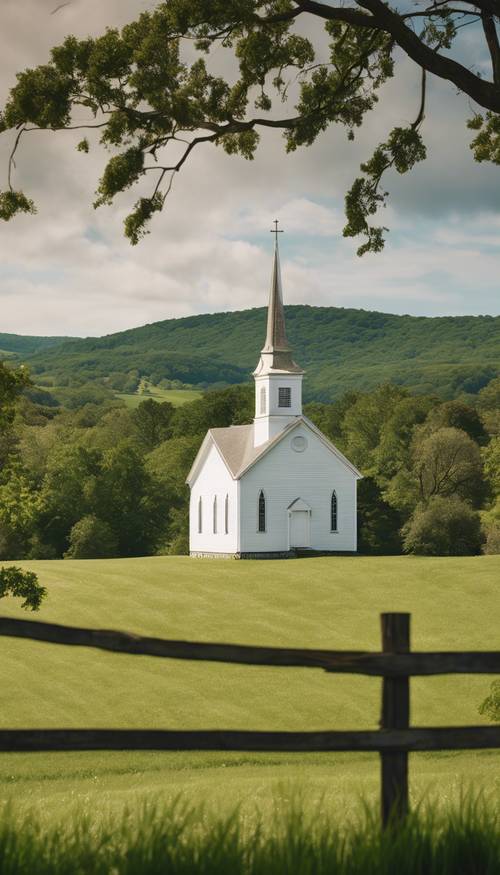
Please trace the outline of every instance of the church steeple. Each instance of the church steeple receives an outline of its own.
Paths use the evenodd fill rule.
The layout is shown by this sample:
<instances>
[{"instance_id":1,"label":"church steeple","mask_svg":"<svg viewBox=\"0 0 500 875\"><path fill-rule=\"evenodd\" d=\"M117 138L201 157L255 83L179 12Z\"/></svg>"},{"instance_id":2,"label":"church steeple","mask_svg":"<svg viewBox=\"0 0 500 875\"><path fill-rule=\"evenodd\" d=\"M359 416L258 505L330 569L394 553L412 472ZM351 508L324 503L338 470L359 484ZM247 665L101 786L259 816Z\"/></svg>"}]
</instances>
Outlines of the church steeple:
<instances>
[{"instance_id":1,"label":"church steeple","mask_svg":"<svg viewBox=\"0 0 500 875\"><path fill-rule=\"evenodd\" d=\"M258 376L270 373L280 373L303 374L303 370L293 361L291 348L287 338L283 302L281 275L278 242L276 228L276 235L267 319L267 330L265 344L261 351L261 356L253 376Z\"/></svg>"},{"instance_id":2,"label":"church steeple","mask_svg":"<svg viewBox=\"0 0 500 875\"><path fill-rule=\"evenodd\" d=\"M292 352L286 333L278 243L279 230L275 221L275 243L268 309L266 338L257 367L254 372L256 396L256 413L254 423L254 445L258 446L273 437L289 425L291 421L302 414L301 393L301 385L304 372L295 362L292 357Z\"/></svg>"}]
</instances>

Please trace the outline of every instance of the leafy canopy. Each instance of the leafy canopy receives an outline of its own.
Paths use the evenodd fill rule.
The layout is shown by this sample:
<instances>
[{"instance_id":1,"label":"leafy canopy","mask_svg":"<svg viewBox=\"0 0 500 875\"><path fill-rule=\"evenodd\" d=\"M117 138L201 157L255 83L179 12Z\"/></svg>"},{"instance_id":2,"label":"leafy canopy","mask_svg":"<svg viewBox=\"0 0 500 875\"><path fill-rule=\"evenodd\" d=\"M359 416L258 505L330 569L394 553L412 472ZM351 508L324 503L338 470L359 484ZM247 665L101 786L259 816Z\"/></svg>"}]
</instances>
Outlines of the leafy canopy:
<instances>
[{"instance_id":1,"label":"leafy canopy","mask_svg":"<svg viewBox=\"0 0 500 875\"><path fill-rule=\"evenodd\" d=\"M46 594L45 588L40 585L36 573L29 571L25 571L20 568L13 566L0 568L0 599L8 595L23 598L22 608L34 611L38 610L42 601Z\"/></svg>"},{"instance_id":2,"label":"leafy canopy","mask_svg":"<svg viewBox=\"0 0 500 875\"><path fill-rule=\"evenodd\" d=\"M0 131L16 131L9 168L9 189L0 195L0 216L6 220L19 212L34 212L34 204L12 181L15 153L22 138L32 130L100 129L100 143L112 152L97 187L95 206L112 203L115 196L153 175L153 183L142 193L125 222L125 233L134 245L145 234L153 215L162 209L175 177L196 147L207 142L250 160L254 156L262 127L281 129L287 152L312 144L332 123L342 125L351 141L369 111L376 107L380 88L394 73L394 53L401 48L420 70L421 94L412 123L394 128L363 165L346 198L345 236L364 236L358 252L378 251L384 246L384 229L371 221L388 196L381 186L384 173L391 168L404 174L427 155L421 132L424 117L427 73L446 80L472 100L473 114L468 126L476 133L472 145L477 160L500 163L500 48L497 30L499 0L413 1L394 8L382 0L357 0L350 5L302 0L167 0L120 30L108 29L100 38L69 38L53 49L47 64L21 72L0 117ZM470 71L456 33L468 25L481 35L492 73ZM225 78L211 71L211 52L221 46L232 56L235 76ZM322 21L328 44L325 56L324 39L312 40L313 20ZM90 150L89 138L85 135L77 147L83 155Z\"/></svg>"}]
</instances>

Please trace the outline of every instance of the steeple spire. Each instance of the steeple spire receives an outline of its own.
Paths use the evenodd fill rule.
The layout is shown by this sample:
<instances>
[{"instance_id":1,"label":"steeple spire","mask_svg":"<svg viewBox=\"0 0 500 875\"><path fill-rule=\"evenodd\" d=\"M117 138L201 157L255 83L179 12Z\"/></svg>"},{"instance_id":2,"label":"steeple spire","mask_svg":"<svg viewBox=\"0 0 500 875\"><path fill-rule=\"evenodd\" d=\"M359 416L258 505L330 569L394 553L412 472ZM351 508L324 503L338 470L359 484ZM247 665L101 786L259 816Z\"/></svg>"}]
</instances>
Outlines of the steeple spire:
<instances>
[{"instance_id":1,"label":"steeple spire","mask_svg":"<svg viewBox=\"0 0 500 875\"><path fill-rule=\"evenodd\" d=\"M276 221L276 228L271 232L276 234L275 240L273 264L268 308L266 341L261 351L261 357L254 374L255 376L262 375L272 372L283 373L302 374L303 370L292 360L291 348L286 333L279 254L278 239L277 234L282 232L278 230Z\"/></svg>"}]
</instances>

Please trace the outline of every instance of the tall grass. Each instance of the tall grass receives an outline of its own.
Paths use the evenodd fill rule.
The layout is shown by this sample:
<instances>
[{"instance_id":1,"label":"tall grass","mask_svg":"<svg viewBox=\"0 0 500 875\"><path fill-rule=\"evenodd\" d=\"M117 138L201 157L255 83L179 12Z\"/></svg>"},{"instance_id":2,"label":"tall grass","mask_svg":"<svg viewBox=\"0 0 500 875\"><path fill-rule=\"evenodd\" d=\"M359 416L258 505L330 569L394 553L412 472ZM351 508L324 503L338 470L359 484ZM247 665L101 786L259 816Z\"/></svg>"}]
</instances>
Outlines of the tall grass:
<instances>
[{"instance_id":1,"label":"tall grass","mask_svg":"<svg viewBox=\"0 0 500 875\"><path fill-rule=\"evenodd\" d=\"M321 810L306 815L298 802L276 805L272 817L265 822L257 820L249 827L236 811L230 817L210 815L203 807L193 807L180 798L169 806L144 802L136 811L126 810L121 816L95 820L88 816L76 815L64 825L45 827L34 813L21 815L10 806L0 812L0 875L126 875L498 875L500 871L500 824L494 810L483 801L468 797L455 809L445 812L429 805L410 815L403 826L381 831L376 814L366 808L359 820L340 828Z\"/></svg>"}]
</instances>

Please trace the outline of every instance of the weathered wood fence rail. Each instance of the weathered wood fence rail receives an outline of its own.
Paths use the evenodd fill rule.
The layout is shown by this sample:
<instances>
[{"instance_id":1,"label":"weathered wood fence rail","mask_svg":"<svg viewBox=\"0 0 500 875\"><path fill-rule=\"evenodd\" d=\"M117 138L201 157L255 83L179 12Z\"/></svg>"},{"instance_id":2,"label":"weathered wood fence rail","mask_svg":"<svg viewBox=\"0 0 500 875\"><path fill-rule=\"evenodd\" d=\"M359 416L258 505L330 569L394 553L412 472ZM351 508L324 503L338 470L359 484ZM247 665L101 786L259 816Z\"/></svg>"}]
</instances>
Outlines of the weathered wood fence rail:
<instances>
[{"instance_id":1,"label":"weathered wood fence rail","mask_svg":"<svg viewBox=\"0 0 500 875\"><path fill-rule=\"evenodd\" d=\"M410 652L410 614L382 613L382 652L376 652L275 648L179 641L136 636L117 631L88 629L0 617L0 635L66 645L92 647L114 652L167 658L210 661L259 666L320 668L328 672L364 674L383 677L381 730L368 731L265 732L261 731L203 730L41 729L0 729L0 751L34 751L120 749L271 751L301 752L324 751L378 751L381 759L381 798L382 820L385 825L390 818L404 816L408 808L408 753L413 751L500 748L500 726L442 727L410 728L409 677L454 673L500 673L500 652Z\"/></svg>"}]
</instances>

